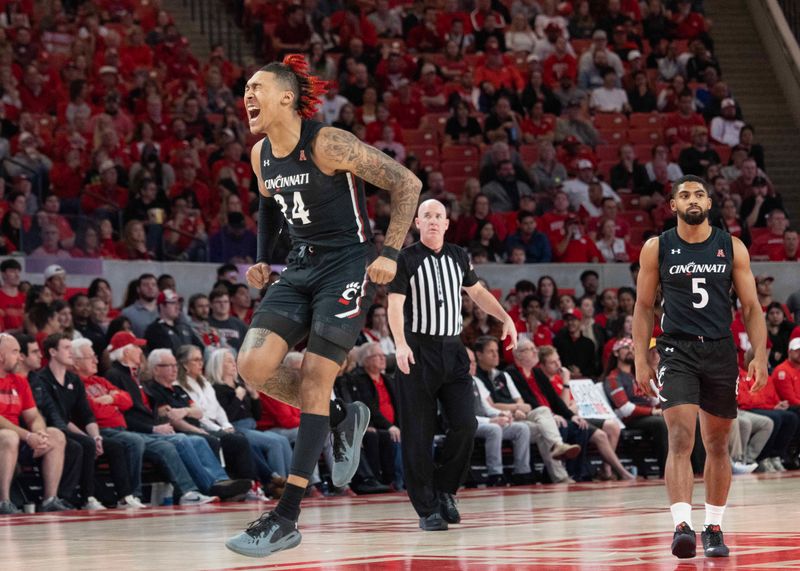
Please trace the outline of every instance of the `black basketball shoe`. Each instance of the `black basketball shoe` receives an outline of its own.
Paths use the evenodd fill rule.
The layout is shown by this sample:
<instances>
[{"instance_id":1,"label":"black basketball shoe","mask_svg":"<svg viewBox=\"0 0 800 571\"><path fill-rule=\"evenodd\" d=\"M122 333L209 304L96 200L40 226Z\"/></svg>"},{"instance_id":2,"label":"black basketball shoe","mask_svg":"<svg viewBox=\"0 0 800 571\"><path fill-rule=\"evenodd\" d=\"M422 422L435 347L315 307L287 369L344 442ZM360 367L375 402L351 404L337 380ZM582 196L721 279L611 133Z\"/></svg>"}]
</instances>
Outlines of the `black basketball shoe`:
<instances>
[{"instance_id":1,"label":"black basketball shoe","mask_svg":"<svg viewBox=\"0 0 800 571\"><path fill-rule=\"evenodd\" d=\"M692 558L696 556L696 532L690 528L687 523L683 522L677 526L673 536L672 549L672 554L679 558Z\"/></svg>"},{"instance_id":2,"label":"black basketball shoe","mask_svg":"<svg viewBox=\"0 0 800 571\"><path fill-rule=\"evenodd\" d=\"M722 531L719 525L707 525L701 533L701 539L703 544L704 552L706 557L729 557L729 548L725 545Z\"/></svg>"},{"instance_id":3,"label":"black basketball shoe","mask_svg":"<svg viewBox=\"0 0 800 571\"><path fill-rule=\"evenodd\" d=\"M456 500L453 494L441 492L439 493L440 507L440 513L445 521L450 524L457 524L461 522L461 517L456 505Z\"/></svg>"}]
</instances>

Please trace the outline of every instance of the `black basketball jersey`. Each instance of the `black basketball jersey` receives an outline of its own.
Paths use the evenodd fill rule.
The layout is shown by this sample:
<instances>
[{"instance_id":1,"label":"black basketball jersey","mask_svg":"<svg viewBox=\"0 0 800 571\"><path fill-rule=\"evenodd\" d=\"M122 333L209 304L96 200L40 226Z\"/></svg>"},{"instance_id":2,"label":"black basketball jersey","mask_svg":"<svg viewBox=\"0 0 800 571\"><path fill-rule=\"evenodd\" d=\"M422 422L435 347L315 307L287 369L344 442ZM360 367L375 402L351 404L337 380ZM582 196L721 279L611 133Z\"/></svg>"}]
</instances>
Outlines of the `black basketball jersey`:
<instances>
[{"instance_id":1,"label":"black basketball jersey","mask_svg":"<svg viewBox=\"0 0 800 571\"><path fill-rule=\"evenodd\" d=\"M661 234L659 238L659 263L663 302L662 330L668 334L684 334L712 339L718 339L731 336L731 296L733 253L732 235L713 226L711 234L704 242L695 244L687 243L678 236L676 227Z\"/></svg>"},{"instance_id":2,"label":"black basketball jersey","mask_svg":"<svg viewBox=\"0 0 800 571\"><path fill-rule=\"evenodd\" d=\"M341 247L365 242L371 239L371 231L367 215L365 196L362 181L349 172L339 172L331 176L325 174L314 164L312 143L319 130L327 125L317 121L303 119L298 144L290 154L283 158L275 158L268 138L264 138L261 151L261 174L267 191L278 203L288 224L293 244L305 244L322 247Z\"/></svg>"}]
</instances>

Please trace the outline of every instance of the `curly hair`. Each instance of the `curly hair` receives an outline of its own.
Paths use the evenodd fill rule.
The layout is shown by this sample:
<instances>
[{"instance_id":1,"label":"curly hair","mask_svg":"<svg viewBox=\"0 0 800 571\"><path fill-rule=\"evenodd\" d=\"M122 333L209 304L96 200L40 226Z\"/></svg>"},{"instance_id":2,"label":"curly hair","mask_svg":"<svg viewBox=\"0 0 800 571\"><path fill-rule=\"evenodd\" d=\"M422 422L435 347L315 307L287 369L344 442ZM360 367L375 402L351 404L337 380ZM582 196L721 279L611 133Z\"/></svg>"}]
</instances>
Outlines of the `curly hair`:
<instances>
[{"instance_id":1,"label":"curly hair","mask_svg":"<svg viewBox=\"0 0 800 571\"><path fill-rule=\"evenodd\" d=\"M273 62L263 67L260 71L273 73L281 80L286 83L295 95L295 109L302 118L309 119L314 116L321 102L321 97L327 90L327 82L309 73L309 65L303 54L287 54L281 63Z\"/></svg>"}]
</instances>

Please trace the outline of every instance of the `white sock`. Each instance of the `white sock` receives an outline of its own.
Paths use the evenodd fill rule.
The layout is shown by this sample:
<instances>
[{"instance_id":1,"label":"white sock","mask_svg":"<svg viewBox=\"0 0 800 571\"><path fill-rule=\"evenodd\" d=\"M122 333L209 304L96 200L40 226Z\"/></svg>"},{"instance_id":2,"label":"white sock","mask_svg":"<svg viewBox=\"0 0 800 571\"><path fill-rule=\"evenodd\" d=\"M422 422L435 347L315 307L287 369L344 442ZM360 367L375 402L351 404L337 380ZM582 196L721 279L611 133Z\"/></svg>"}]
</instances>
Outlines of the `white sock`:
<instances>
[{"instance_id":1,"label":"white sock","mask_svg":"<svg viewBox=\"0 0 800 571\"><path fill-rule=\"evenodd\" d=\"M692 529L694 529L692 524L691 513L692 508L691 504L683 502L678 502L670 506L674 527L676 527L684 522Z\"/></svg>"},{"instance_id":2,"label":"white sock","mask_svg":"<svg viewBox=\"0 0 800 571\"><path fill-rule=\"evenodd\" d=\"M716 506L706 503L705 504L705 519L704 526L715 525L721 526L721 523L726 506Z\"/></svg>"}]
</instances>

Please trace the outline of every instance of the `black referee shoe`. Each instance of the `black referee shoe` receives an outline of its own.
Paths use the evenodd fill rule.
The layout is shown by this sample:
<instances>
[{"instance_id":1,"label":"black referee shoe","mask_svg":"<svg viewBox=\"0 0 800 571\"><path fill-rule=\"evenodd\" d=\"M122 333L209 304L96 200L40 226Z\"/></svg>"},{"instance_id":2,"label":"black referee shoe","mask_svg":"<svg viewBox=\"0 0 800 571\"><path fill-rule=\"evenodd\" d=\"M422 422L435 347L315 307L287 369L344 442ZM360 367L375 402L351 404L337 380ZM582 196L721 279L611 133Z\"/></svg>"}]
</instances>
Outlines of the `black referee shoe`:
<instances>
[{"instance_id":1,"label":"black referee shoe","mask_svg":"<svg viewBox=\"0 0 800 571\"><path fill-rule=\"evenodd\" d=\"M701 538L704 550L705 557L729 557L729 548L725 545L722 531L719 525L708 525L701 533Z\"/></svg>"},{"instance_id":2,"label":"black referee shoe","mask_svg":"<svg viewBox=\"0 0 800 571\"><path fill-rule=\"evenodd\" d=\"M673 536L672 549L672 554L679 558L692 558L696 556L696 532L690 528L687 523L683 522L677 526Z\"/></svg>"},{"instance_id":3,"label":"black referee shoe","mask_svg":"<svg viewBox=\"0 0 800 571\"><path fill-rule=\"evenodd\" d=\"M440 513L443 519L449 524L457 524L461 522L461 517L456 505L456 501L454 495L449 493L439 492L440 509Z\"/></svg>"},{"instance_id":4,"label":"black referee shoe","mask_svg":"<svg viewBox=\"0 0 800 571\"><path fill-rule=\"evenodd\" d=\"M436 512L425 517L419 517L419 527L424 531L441 531L448 530L448 523L443 519L441 513Z\"/></svg>"}]
</instances>

